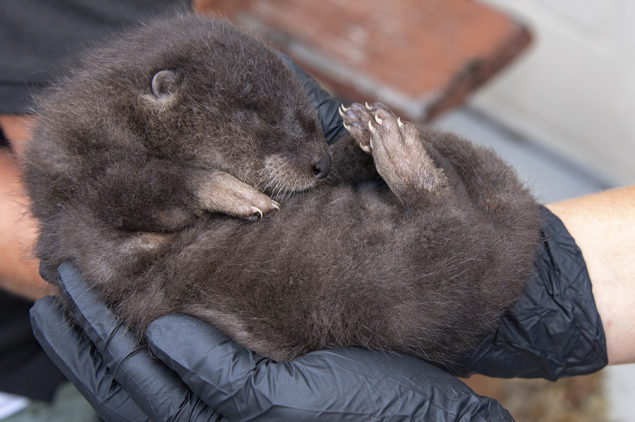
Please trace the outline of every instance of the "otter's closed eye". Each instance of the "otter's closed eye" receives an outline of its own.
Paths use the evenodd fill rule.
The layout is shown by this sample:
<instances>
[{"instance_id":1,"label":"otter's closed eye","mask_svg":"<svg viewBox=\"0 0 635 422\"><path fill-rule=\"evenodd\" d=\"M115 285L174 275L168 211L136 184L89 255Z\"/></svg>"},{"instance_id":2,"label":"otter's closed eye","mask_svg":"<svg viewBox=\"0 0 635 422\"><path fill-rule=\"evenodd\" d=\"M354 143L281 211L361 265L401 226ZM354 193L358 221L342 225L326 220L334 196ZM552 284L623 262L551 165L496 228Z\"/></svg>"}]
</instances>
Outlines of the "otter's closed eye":
<instances>
[{"instance_id":1,"label":"otter's closed eye","mask_svg":"<svg viewBox=\"0 0 635 422\"><path fill-rule=\"evenodd\" d=\"M258 115L262 121L273 127L277 127L279 123L279 119L275 116L266 114L258 114Z\"/></svg>"},{"instance_id":2,"label":"otter's closed eye","mask_svg":"<svg viewBox=\"0 0 635 422\"><path fill-rule=\"evenodd\" d=\"M282 114L281 110L277 109L270 104L262 104L256 101L244 103L240 112L252 119L259 120L274 128L278 126L282 118L281 114Z\"/></svg>"}]
</instances>

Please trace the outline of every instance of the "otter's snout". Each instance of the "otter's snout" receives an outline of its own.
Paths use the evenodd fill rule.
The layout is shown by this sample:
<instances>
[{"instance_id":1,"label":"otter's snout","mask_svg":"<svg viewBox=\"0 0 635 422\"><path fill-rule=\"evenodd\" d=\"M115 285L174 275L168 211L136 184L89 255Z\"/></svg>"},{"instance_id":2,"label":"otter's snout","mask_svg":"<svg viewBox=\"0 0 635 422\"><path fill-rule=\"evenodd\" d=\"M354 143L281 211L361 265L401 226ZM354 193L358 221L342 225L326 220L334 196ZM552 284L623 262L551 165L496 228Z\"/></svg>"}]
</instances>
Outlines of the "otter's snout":
<instances>
[{"instance_id":1,"label":"otter's snout","mask_svg":"<svg viewBox=\"0 0 635 422\"><path fill-rule=\"evenodd\" d=\"M331 166L331 158L327 152L323 152L319 160L313 165L313 170L315 177L319 180L323 179L329 174Z\"/></svg>"}]
</instances>

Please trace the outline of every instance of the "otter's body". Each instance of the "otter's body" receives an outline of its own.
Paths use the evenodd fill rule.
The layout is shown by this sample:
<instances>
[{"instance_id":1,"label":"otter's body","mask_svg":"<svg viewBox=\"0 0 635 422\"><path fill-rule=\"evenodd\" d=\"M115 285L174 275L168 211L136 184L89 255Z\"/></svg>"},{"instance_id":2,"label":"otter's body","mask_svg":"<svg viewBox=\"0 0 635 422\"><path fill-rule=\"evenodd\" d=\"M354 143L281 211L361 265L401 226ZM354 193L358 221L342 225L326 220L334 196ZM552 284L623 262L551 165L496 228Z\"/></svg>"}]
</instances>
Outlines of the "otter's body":
<instances>
[{"instance_id":1,"label":"otter's body","mask_svg":"<svg viewBox=\"0 0 635 422\"><path fill-rule=\"evenodd\" d=\"M92 84L72 77L59 90L71 91L83 118L44 119L27 154L26 181L41 228L37 253L50 272L64 260L72 260L87 280L133 328L141 330L157 316L182 311L210 322L240 343L273 359L289 359L315 349L337 345L406 351L435 363L448 365L489 329L520 294L530 271L538 235L537 205L509 168L491 152L447 134L401 122L385 106L354 106L341 112L351 136L332 145L333 164L328 183L320 184L326 147L308 99L282 62L265 46L222 23L189 16L168 24L181 34L147 55L156 66L147 70L143 61L130 77L144 80L149 92L141 93L122 85L111 91L99 82L102 74L90 66L86 72ZM183 91L157 109L142 98L153 93L154 76L160 69L171 69L167 83L187 84L189 72L204 73L212 60L184 70L176 60L171 67L162 62L180 50L186 63L193 47L220 48L200 40L205 32L221 46L225 37L247 46L229 54L213 53L217 73L242 72L244 65L259 69L246 84L199 86L195 90L214 89L225 107L210 106L203 97L192 100L190 91ZM281 200L281 207L256 222L217 213L242 214L216 206L203 206L202 192L218 198L246 190L242 184L235 188L233 180L260 190L231 205L271 196ZM93 96L108 104L114 94L142 99L129 102L124 119L104 109L85 106ZM114 47L122 57L138 53L134 38ZM139 125L157 130L143 130L142 142L126 140L126 133L137 133ZM201 190L200 180L219 171L223 176ZM258 117L244 118L258 91ZM152 177L145 177L145 163L157 160L164 165L156 167ZM243 51L268 51L245 64ZM156 36L165 23L145 28L147 37ZM207 138L198 133L204 129L197 119L205 119L210 131ZM175 112L180 100L188 104L187 113ZM52 102L44 102L43 116L49 116ZM103 182L126 181L121 187ZM160 171L178 166L177 173ZM262 112L270 122L264 127ZM231 120L243 116L238 126Z\"/></svg>"}]
</instances>

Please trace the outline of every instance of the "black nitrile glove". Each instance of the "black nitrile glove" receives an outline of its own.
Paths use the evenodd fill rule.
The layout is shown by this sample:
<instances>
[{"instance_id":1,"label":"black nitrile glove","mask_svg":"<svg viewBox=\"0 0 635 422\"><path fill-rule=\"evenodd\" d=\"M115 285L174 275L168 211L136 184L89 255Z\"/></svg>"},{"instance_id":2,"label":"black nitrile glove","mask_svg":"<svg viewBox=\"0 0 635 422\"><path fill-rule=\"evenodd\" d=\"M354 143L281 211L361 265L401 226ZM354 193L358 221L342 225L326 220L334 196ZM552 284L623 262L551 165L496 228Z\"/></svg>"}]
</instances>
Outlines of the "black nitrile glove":
<instances>
[{"instance_id":1,"label":"black nitrile glove","mask_svg":"<svg viewBox=\"0 0 635 422\"><path fill-rule=\"evenodd\" d=\"M46 297L37 301L31 309L31 321L35 336L51 359L87 399L105 421L217 421L222 419L194 396L175 374L150 355L146 347L139 345L136 336L125 330L125 326L107 308L94 292L85 286L76 270L68 262L59 267L59 287L77 324L69 324L59 303L59 298Z\"/></svg>"},{"instance_id":2,"label":"black nitrile glove","mask_svg":"<svg viewBox=\"0 0 635 422\"><path fill-rule=\"evenodd\" d=\"M493 400L476 395L465 385L445 372L419 359L396 353L381 353L358 349L335 349L312 352L293 361L277 363L257 355L234 343L206 323L184 315L171 315L160 318L149 326L146 336L150 349L160 360L154 359L144 347L140 347L131 333L125 331L117 319L84 283L72 264L66 263L59 267L60 288L77 323L76 327L69 326L54 298L43 298L33 306L31 317L36 337L69 379L77 386L106 421L223 421L213 409L232 421L311 421L315 420L344 421L368 420L383 421L415 420L510 421L512 416Z\"/></svg>"},{"instance_id":3,"label":"black nitrile glove","mask_svg":"<svg viewBox=\"0 0 635 422\"><path fill-rule=\"evenodd\" d=\"M452 373L461 376L478 373L494 377L512 377L557 379L562 377L586 374L601 370L608 362L604 329L594 300L590 278L581 251L559 218L545 208L541 208L542 226L542 241L539 246L533 272L523 294L512 308L501 318L498 328L484 337L475 350L467 354L461 364Z\"/></svg>"},{"instance_id":4,"label":"black nitrile glove","mask_svg":"<svg viewBox=\"0 0 635 422\"><path fill-rule=\"evenodd\" d=\"M325 420L332 421L382 420L399 421L413 420L428 421L458 420L471 421L489 421L512 420L511 416L493 400L476 395L465 385L445 372L421 360L398 353L380 353L356 348L323 350L310 353L292 361L277 363L257 355L234 343L215 329L199 320L183 315L174 315L161 318L152 324L146 334L151 350L186 382L196 395L230 420L305 421ZM182 347L183 342L192 337L198 338L189 350Z\"/></svg>"}]
</instances>

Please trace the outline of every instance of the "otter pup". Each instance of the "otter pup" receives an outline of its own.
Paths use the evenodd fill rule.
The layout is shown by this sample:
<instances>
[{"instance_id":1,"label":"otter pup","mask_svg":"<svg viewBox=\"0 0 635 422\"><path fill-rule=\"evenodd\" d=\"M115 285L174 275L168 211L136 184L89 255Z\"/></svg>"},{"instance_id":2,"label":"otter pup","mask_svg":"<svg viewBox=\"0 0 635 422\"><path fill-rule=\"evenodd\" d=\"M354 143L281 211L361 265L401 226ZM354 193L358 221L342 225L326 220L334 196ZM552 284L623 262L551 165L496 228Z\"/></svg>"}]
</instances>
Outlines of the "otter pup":
<instances>
[{"instance_id":1,"label":"otter pup","mask_svg":"<svg viewBox=\"0 0 635 422\"><path fill-rule=\"evenodd\" d=\"M129 325L141 333L150 321L165 313L184 312L208 321L245 346L275 360L286 360L325 346L352 346L408 352L436 364L449 366L491 328L520 294L530 271L539 234L538 206L510 169L494 153L448 134L402 121L383 105L352 105L340 111L351 136L336 142L331 149L333 164L325 156L326 146L309 100L293 76L272 50L223 21L187 16L153 24L91 57L91 62L62 83L42 104L40 123L25 157L25 182L41 229L36 252L50 273L64 260L72 260L89 283ZM281 202L280 209L256 221L234 217L252 215L252 206L268 212L274 207L271 197Z\"/></svg>"},{"instance_id":2,"label":"otter pup","mask_svg":"<svg viewBox=\"0 0 635 422\"><path fill-rule=\"evenodd\" d=\"M33 188L46 190L32 195L34 215L45 222L56 214L61 203L82 204L114 227L131 230L172 231L188 225L203 212L220 212L243 217L270 211L279 205L263 192L282 198L292 192L311 188L328 174L330 163L326 142L320 132L316 114L291 72L272 49L223 22L183 16L146 26L96 53L86 54L82 64L41 99L37 112L40 122L32 136L36 139L27 156L27 180Z\"/></svg>"}]
</instances>

